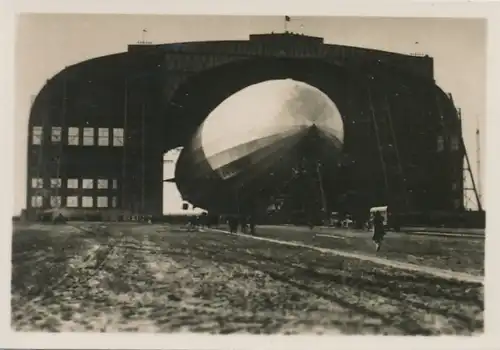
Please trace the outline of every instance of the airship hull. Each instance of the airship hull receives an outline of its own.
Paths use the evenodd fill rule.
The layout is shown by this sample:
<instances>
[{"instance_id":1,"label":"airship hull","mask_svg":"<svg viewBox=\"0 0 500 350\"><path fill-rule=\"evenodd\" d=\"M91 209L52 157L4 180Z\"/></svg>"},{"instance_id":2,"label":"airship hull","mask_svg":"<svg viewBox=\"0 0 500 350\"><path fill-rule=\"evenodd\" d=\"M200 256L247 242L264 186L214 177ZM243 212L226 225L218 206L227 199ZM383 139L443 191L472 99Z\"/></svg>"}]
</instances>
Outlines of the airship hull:
<instances>
[{"instance_id":1,"label":"airship hull","mask_svg":"<svg viewBox=\"0 0 500 350\"><path fill-rule=\"evenodd\" d=\"M294 178L296 171L304 162L309 163L334 165L338 163L343 141L342 120L337 110L335 114L311 115L299 110L299 113L283 113L266 117L234 132L236 137L226 123L221 123L219 129L210 132L210 116L193 137L190 143L184 147L176 166L176 184L184 200L209 211L227 214L238 214L267 206L269 199Z\"/></svg>"}]
</instances>

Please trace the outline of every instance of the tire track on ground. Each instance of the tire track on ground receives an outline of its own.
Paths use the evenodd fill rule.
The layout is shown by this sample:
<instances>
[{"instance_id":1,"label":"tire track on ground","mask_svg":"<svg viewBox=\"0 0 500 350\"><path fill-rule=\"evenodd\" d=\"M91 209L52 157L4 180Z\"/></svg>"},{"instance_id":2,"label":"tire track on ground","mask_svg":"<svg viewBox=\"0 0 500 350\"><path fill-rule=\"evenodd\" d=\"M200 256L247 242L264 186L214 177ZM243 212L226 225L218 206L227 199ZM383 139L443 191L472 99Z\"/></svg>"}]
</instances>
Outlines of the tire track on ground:
<instances>
[{"instance_id":1,"label":"tire track on ground","mask_svg":"<svg viewBox=\"0 0 500 350\"><path fill-rule=\"evenodd\" d=\"M196 247L191 249L204 252L207 257L214 257L218 254L222 253L226 256L228 253L237 257L224 257L234 263L238 263L259 270L268 274L272 277L287 283L291 282L298 288L306 288L310 292L317 293L318 291L310 288L309 286L299 284L295 281L290 281L295 277L300 277L303 281L313 278L321 280L323 282L334 283L340 286L344 286L348 285L356 289L360 292L367 292L371 294L375 297L382 297L398 303L398 308L403 310L412 309L408 311L420 313L424 312L438 315L451 322L454 329L462 331L467 331L472 332L479 328L483 328L483 322L469 318L459 313L450 311L445 307L436 306L432 307L423 302L405 299L403 294L396 291L390 292L381 290L385 286L379 285L379 281L387 279L387 275L378 273L375 277L373 281L363 278L354 278L350 276L340 276L335 274L320 272L316 269L315 270L309 261L306 267L298 264L288 263L283 261L277 262L275 258L253 252L248 249L239 248L237 251L231 251L229 247L225 246L219 250L213 250L207 249L205 244L203 248ZM424 334L429 331L409 321L404 330L411 333L415 331L419 334ZM248 263L249 257L256 261L264 261L274 265L275 269L264 268L259 264ZM294 274L290 277L289 273L285 275L275 272L285 266L294 270ZM321 264L315 263L315 268L336 268L324 263ZM205 240L204 243L208 243L227 244L226 242L215 240ZM449 302L455 302L457 301L450 297ZM429 282L440 279L433 277ZM321 296L325 297L324 292L320 291ZM342 306L351 307L351 304L347 305ZM366 313L371 316L376 316L373 314ZM446 298L446 293L441 295Z\"/></svg>"},{"instance_id":2,"label":"tire track on ground","mask_svg":"<svg viewBox=\"0 0 500 350\"><path fill-rule=\"evenodd\" d=\"M121 233L118 236L119 238L115 240L106 229L102 230L102 227L97 228L93 226L86 228L79 226L71 226L89 235L95 235L102 234L106 235L110 238L107 244L98 243L98 248L86 254L82 259L83 264L74 268L74 270L68 270L68 265L66 268L66 273L53 283L42 286L41 290L37 291L36 296L24 303L23 308L33 308L38 304L56 299L57 295L53 291L67 282L71 285L75 283L81 285L89 282L92 278L96 276L103 267L108 258L120 243L127 237ZM68 262L77 257L72 255L63 260ZM68 241L72 235L68 235L64 242ZM90 262L94 261L93 267Z\"/></svg>"},{"instance_id":3,"label":"tire track on ground","mask_svg":"<svg viewBox=\"0 0 500 350\"><path fill-rule=\"evenodd\" d=\"M381 258L364 254L352 253L340 250L309 245L294 241L287 241L238 233L231 233L227 231L211 229L213 231L220 232L229 235L244 237L248 239L259 240L284 245L303 248L345 257L368 261L378 264L398 269L413 271L430 275L446 279L453 279L465 282L483 284L484 280L484 276L476 276L465 273L458 272L440 269L427 266L421 266L409 263Z\"/></svg>"},{"instance_id":4,"label":"tire track on ground","mask_svg":"<svg viewBox=\"0 0 500 350\"><path fill-rule=\"evenodd\" d=\"M193 250L203 253L206 259L216 260L223 263L235 264L239 264L261 272L280 282L285 283L305 292L327 300L355 313L381 320L385 326L394 325L394 319L386 316L382 313L372 310L358 304L352 303L333 295L312 287L306 284L298 282L297 279L305 283L303 274L298 273L290 275L276 272L277 269L269 268L269 266L264 266L247 261L241 251L240 253L224 251L224 256L216 256L222 252L199 248L190 248ZM407 324L402 324L395 326L408 334L414 334L431 335L432 332L420 326L411 319ZM308 278L310 283L311 276L309 274ZM275 266L280 264L275 262Z\"/></svg>"}]
</instances>

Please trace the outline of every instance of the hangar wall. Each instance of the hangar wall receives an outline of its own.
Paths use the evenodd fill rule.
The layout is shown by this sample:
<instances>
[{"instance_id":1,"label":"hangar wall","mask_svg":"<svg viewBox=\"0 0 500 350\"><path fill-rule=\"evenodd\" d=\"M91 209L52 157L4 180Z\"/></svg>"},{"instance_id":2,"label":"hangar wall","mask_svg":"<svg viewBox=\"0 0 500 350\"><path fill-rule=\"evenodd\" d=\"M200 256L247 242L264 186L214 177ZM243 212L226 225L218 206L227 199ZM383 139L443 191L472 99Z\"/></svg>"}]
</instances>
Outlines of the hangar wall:
<instances>
[{"instance_id":1,"label":"hangar wall","mask_svg":"<svg viewBox=\"0 0 500 350\"><path fill-rule=\"evenodd\" d=\"M436 155L432 159L438 164L446 159L450 169L434 186L441 199L440 209L460 208L463 204L455 202L463 197L461 160L464 156L455 146L460 127L452 104L440 91L429 92L428 84L434 84L432 58L402 55L375 50L324 44L323 39L291 34L251 35L248 41L199 42L159 45L131 45L127 52L93 59L66 68L47 82L34 101L29 121L28 169L26 206L31 216L53 207L70 207L85 215L100 214L114 218L121 215L144 214L160 215L162 208L162 154L172 148L186 143L201 121L184 112L194 103L184 85L199 73L226 66L230 63L247 61L263 57L302 59L306 58L341 65L348 71L376 63L390 66L393 73L411 77L423 82L421 92L437 103L428 111L424 106L418 113L429 113L428 118L439 116L441 123L425 126L431 132L426 135L435 149L426 151ZM404 99L395 113L413 115L414 122L417 114L414 110L405 111ZM366 170L361 169L354 174L362 183ZM211 81L212 88L217 90L217 81ZM373 136L372 125L365 131ZM449 151L455 152L450 163ZM369 107L364 113L368 116L371 112Z\"/></svg>"}]
</instances>

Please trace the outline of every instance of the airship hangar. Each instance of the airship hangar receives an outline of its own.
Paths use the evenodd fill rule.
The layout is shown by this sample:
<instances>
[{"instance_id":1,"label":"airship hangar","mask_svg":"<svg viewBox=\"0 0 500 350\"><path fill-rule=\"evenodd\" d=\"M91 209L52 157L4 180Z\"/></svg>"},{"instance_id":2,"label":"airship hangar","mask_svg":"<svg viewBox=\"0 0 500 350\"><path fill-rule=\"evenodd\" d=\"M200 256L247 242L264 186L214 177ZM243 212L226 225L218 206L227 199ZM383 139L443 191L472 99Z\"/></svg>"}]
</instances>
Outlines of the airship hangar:
<instances>
[{"instance_id":1,"label":"airship hangar","mask_svg":"<svg viewBox=\"0 0 500 350\"><path fill-rule=\"evenodd\" d=\"M465 149L463 145L460 115L450 95L442 91L435 83L432 56L409 55L355 47L325 44L322 38L288 33L250 35L249 40L176 43L157 45L146 43L130 44L126 52L91 59L65 68L47 81L33 102L29 122L26 212L31 219L50 208L62 207L75 212L93 213L104 220L137 215L162 216L163 155L174 147L187 146L210 112L232 95L250 85L271 80L292 79L319 89L335 103L342 117L344 137L342 153L335 161L339 169L335 177L323 176L327 207L352 212L366 212L370 207L390 203L411 212L448 211L464 211L464 193L463 176Z\"/></svg>"}]
</instances>

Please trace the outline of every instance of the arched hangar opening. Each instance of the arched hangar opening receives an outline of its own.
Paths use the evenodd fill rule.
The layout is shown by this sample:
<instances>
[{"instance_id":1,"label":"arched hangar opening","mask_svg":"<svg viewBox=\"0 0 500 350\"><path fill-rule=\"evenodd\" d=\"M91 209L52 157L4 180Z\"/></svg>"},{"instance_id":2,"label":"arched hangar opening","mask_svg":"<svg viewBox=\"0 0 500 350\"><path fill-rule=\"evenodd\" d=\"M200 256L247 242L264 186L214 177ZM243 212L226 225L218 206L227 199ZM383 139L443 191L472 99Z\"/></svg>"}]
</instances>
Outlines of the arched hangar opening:
<instances>
[{"instance_id":1,"label":"arched hangar opening","mask_svg":"<svg viewBox=\"0 0 500 350\"><path fill-rule=\"evenodd\" d=\"M260 83L276 81L287 79L306 84L319 90L331 99L343 117L349 113L347 99L349 91L349 84L353 84L353 81L341 66L314 59L294 59L277 58L273 59L251 59L232 63L200 73L184 82L177 90L167 106L167 115L176 121L176 128L183 130L183 140L182 145L189 148L193 137L199 127L211 112L223 103L250 86L258 87ZM241 108L247 110L258 104L259 100L241 101ZM227 133L239 132L244 134L245 130L231 130L225 125L219 125ZM326 184L328 194L332 194L336 187L333 182ZM233 118L240 118L236 109ZM337 165L332 163L330 168ZM181 162L184 154L181 154ZM283 101L275 101L279 103Z\"/></svg>"}]
</instances>

